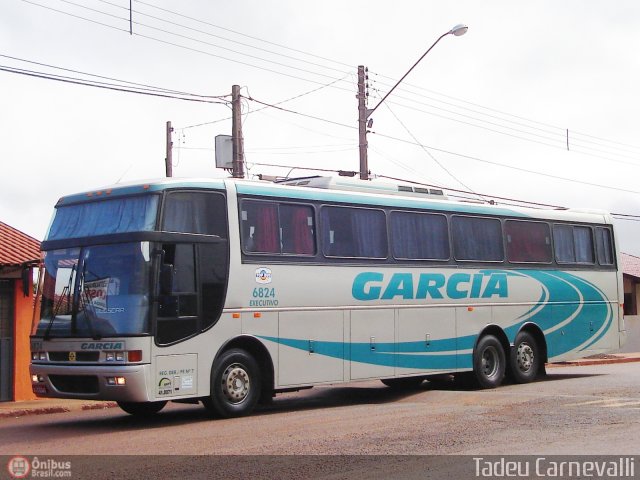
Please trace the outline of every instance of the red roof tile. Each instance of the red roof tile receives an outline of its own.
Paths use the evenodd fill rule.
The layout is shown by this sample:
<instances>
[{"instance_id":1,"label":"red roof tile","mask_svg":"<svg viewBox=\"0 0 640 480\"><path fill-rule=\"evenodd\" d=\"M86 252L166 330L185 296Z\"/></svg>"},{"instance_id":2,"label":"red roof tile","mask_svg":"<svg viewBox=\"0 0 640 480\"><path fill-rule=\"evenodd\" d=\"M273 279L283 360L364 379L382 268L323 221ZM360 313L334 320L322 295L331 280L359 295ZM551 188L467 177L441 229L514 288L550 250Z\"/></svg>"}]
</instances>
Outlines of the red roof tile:
<instances>
[{"instance_id":1,"label":"red roof tile","mask_svg":"<svg viewBox=\"0 0 640 480\"><path fill-rule=\"evenodd\" d=\"M20 265L26 263L37 261L41 258L40 247L41 242L0 221L0 265Z\"/></svg>"},{"instance_id":2,"label":"red roof tile","mask_svg":"<svg viewBox=\"0 0 640 480\"><path fill-rule=\"evenodd\" d=\"M634 256L629 254L621 253L621 265L623 274L628 275L635 277L640 278L640 257Z\"/></svg>"}]
</instances>

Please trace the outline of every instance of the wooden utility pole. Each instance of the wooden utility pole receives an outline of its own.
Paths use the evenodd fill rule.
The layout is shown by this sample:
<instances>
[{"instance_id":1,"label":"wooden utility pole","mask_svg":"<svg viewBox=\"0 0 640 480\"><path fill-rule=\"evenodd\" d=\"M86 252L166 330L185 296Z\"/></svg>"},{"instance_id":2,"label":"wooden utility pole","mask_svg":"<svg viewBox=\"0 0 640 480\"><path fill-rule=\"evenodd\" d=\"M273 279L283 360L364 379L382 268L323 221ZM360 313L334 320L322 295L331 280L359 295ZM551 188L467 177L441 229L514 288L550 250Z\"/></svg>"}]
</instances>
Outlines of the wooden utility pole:
<instances>
[{"instance_id":1,"label":"wooden utility pole","mask_svg":"<svg viewBox=\"0 0 640 480\"><path fill-rule=\"evenodd\" d=\"M366 94L365 87L366 75L364 66L358 66L358 92L357 96L358 100L358 116L359 138L360 177L363 180L368 180L369 176L368 169L367 119Z\"/></svg>"},{"instance_id":2,"label":"wooden utility pole","mask_svg":"<svg viewBox=\"0 0 640 480\"><path fill-rule=\"evenodd\" d=\"M172 177L172 148L173 144L172 139L172 135L173 129L171 125L171 121L167 121L166 126L166 154L165 163L166 173L166 177Z\"/></svg>"},{"instance_id":3,"label":"wooden utility pole","mask_svg":"<svg viewBox=\"0 0 640 480\"><path fill-rule=\"evenodd\" d=\"M233 148L232 171L233 178L244 178L244 155L242 129L240 86L236 85L232 85L232 142Z\"/></svg>"}]
</instances>

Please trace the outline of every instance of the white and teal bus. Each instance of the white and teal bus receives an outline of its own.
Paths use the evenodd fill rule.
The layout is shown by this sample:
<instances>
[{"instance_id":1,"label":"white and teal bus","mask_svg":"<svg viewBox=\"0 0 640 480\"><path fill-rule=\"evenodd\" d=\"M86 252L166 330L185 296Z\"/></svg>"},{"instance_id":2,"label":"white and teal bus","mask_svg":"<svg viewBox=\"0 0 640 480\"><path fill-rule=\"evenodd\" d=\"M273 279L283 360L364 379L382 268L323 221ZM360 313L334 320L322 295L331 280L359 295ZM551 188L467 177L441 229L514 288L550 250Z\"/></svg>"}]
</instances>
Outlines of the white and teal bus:
<instances>
[{"instance_id":1,"label":"white and teal bus","mask_svg":"<svg viewBox=\"0 0 640 480\"><path fill-rule=\"evenodd\" d=\"M450 374L469 377L481 388L499 387L506 374L519 384L534 380L548 362L568 360L618 349L626 339L622 309L623 290L612 218L604 213L546 209L530 209L448 200L441 192L408 185L381 184L340 178L312 177L277 183L237 180L165 180L117 187L60 198L43 247L46 271L41 292L41 312L31 335L33 391L39 396L117 401L124 411L142 416L158 412L169 401L201 403L219 417L243 416L277 393L323 384L379 379L394 388L416 386L431 375Z\"/></svg>"}]
</instances>

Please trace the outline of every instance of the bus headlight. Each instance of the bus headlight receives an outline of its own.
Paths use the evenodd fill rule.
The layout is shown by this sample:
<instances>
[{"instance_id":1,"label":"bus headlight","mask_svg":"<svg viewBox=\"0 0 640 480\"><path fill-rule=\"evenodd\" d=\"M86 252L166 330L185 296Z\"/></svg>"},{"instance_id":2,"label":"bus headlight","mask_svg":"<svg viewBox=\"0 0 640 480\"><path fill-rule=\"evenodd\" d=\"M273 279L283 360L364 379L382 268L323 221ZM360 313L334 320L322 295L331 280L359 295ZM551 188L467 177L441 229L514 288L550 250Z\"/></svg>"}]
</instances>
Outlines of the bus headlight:
<instances>
[{"instance_id":1,"label":"bus headlight","mask_svg":"<svg viewBox=\"0 0 640 480\"><path fill-rule=\"evenodd\" d=\"M47 359L47 357L46 352L40 351L42 352L34 351L36 352L32 352L32 360L35 361L46 361Z\"/></svg>"},{"instance_id":2,"label":"bus headlight","mask_svg":"<svg viewBox=\"0 0 640 480\"><path fill-rule=\"evenodd\" d=\"M118 352L105 352L105 360L109 362L117 361L118 362L123 362L125 359L125 352L120 351Z\"/></svg>"}]
</instances>

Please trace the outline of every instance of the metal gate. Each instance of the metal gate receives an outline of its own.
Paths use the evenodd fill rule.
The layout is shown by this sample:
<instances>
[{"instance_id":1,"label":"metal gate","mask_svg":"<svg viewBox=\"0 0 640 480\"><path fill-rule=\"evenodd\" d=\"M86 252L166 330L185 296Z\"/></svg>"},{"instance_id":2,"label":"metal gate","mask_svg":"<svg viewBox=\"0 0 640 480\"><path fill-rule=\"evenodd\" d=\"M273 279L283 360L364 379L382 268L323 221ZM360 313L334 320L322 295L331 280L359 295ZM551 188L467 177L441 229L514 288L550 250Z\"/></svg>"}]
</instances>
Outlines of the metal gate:
<instances>
[{"instance_id":1,"label":"metal gate","mask_svg":"<svg viewBox=\"0 0 640 480\"><path fill-rule=\"evenodd\" d=\"M14 365L13 350L14 338L14 327L13 280L0 280L0 401L13 401L13 377L14 373L13 369Z\"/></svg>"}]
</instances>

